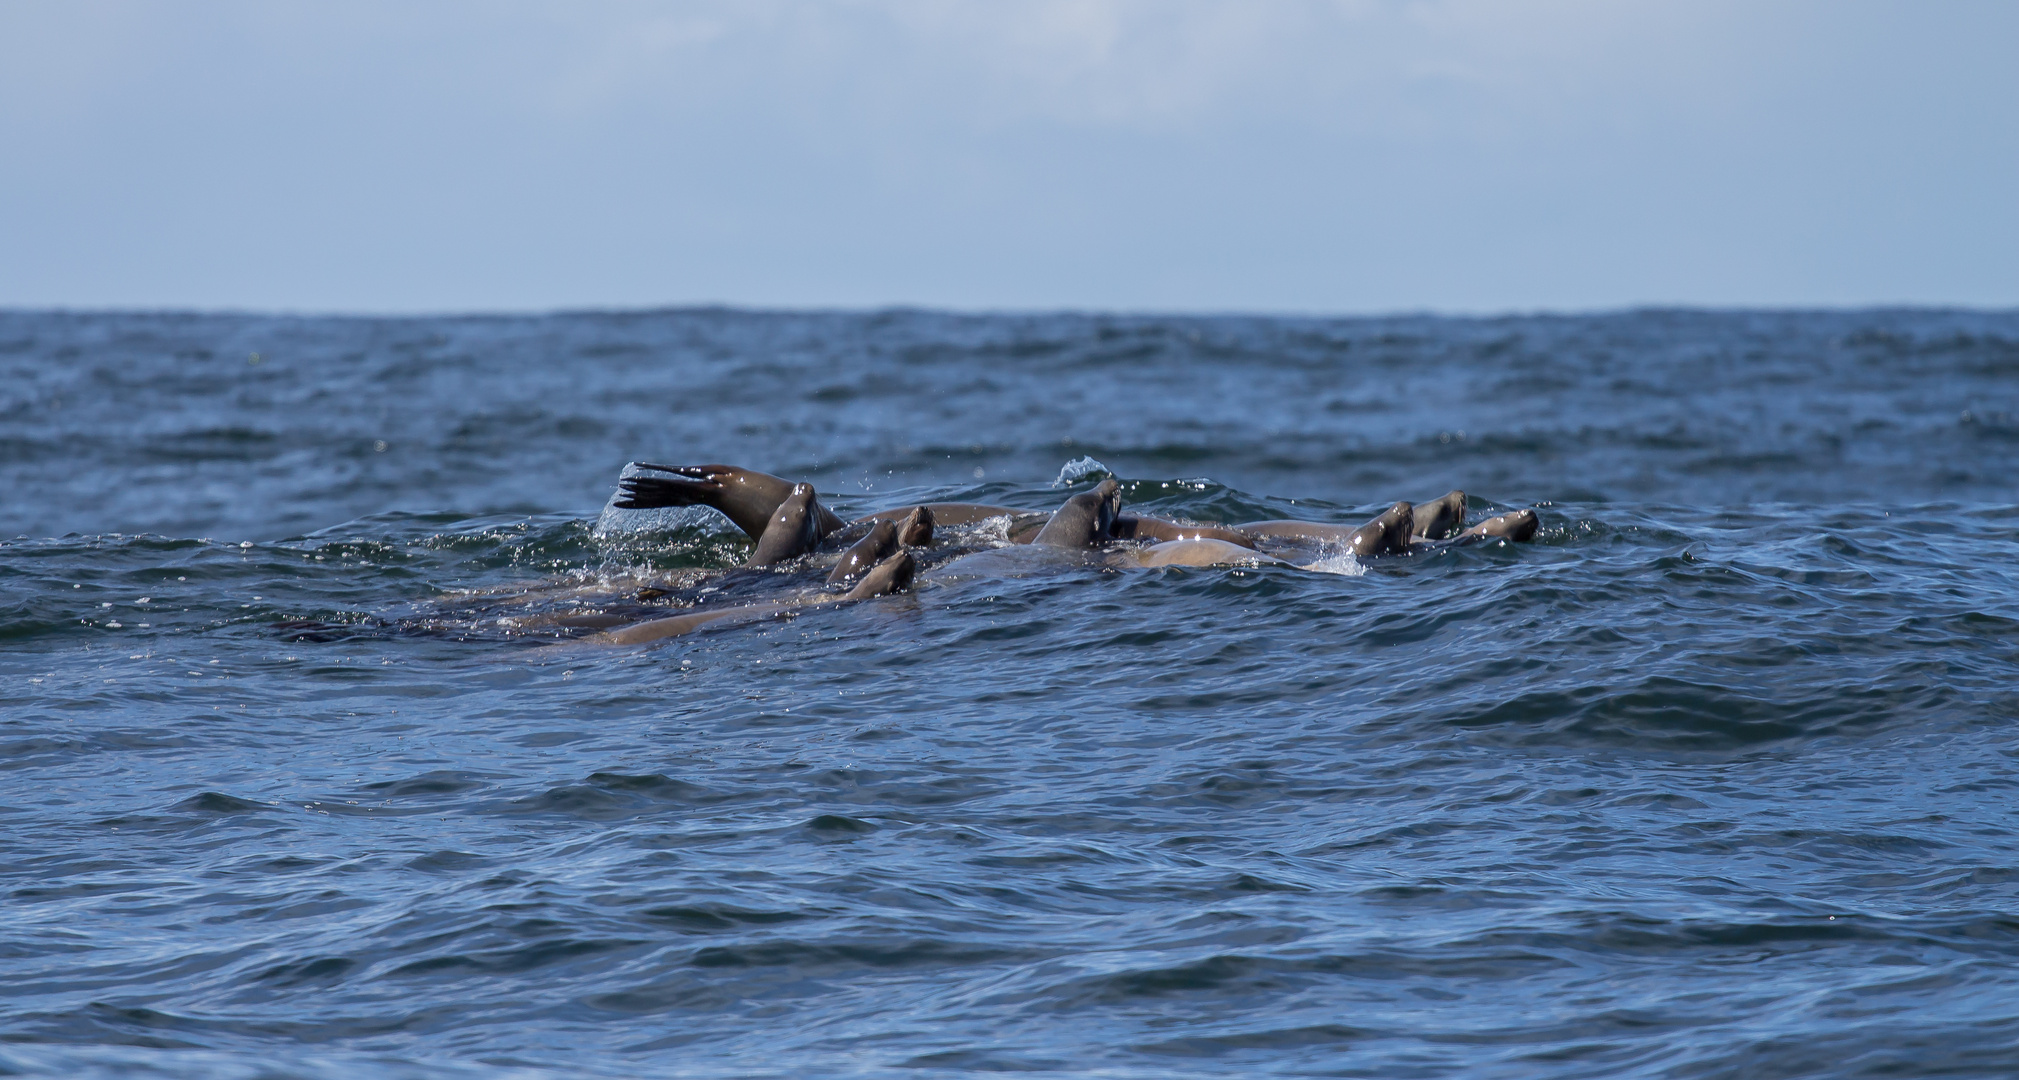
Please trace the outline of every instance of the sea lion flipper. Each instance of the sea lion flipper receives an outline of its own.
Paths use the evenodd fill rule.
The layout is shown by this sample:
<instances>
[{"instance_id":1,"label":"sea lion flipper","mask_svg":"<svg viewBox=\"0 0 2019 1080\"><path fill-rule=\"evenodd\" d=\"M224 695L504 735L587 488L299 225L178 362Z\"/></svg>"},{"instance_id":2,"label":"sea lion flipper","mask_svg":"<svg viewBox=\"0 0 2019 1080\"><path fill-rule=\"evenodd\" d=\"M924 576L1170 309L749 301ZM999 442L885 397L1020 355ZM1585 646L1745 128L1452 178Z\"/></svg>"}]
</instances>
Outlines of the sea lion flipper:
<instances>
[{"instance_id":1,"label":"sea lion flipper","mask_svg":"<svg viewBox=\"0 0 2019 1080\"><path fill-rule=\"evenodd\" d=\"M631 476L619 479L619 498L613 505L620 509L651 509L697 505L714 506L719 499L720 485L707 480L645 476Z\"/></svg>"},{"instance_id":2,"label":"sea lion flipper","mask_svg":"<svg viewBox=\"0 0 2019 1080\"><path fill-rule=\"evenodd\" d=\"M666 506L707 505L721 512L755 541L761 541L771 517L796 487L793 482L773 475L725 464L681 465L632 462L630 468L672 474L668 476L624 476L619 481L620 501L615 504L619 509L648 509ZM842 527L840 519L816 500L810 514L821 537Z\"/></svg>"}]
</instances>

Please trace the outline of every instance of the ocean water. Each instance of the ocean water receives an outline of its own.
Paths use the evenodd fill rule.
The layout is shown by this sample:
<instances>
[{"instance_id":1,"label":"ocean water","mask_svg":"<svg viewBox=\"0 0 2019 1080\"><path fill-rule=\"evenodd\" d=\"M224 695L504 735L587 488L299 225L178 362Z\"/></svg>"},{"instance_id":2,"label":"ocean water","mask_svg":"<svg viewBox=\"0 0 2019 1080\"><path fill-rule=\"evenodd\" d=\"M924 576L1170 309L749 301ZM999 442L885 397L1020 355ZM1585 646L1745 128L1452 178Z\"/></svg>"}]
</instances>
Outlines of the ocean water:
<instances>
[{"instance_id":1,"label":"ocean water","mask_svg":"<svg viewBox=\"0 0 2019 1080\"><path fill-rule=\"evenodd\" d=\"M1640 312L1575 317L1318 319L677 311L482 318L308 318L186 314L0 313L0 584L0 1074L126 1077L1186 1076L1547 1077L2013 1076L2019 1057L2019 312ZM1129 508L1214 522L1283 516L1358 523L1391 501L1468 490L1476 510L1538 507L1539 538L1306 570L1249 566L1149 570L997 559L990 574L926 577L913 592L625 648L600 647L499 613L634 600L640 583L720 581L748 544L714 514L607 511L618 472L631 460L736 463L811 482L844 514L934 499L1046 508L1112 474Z\"/></svg>"}]
</instances>

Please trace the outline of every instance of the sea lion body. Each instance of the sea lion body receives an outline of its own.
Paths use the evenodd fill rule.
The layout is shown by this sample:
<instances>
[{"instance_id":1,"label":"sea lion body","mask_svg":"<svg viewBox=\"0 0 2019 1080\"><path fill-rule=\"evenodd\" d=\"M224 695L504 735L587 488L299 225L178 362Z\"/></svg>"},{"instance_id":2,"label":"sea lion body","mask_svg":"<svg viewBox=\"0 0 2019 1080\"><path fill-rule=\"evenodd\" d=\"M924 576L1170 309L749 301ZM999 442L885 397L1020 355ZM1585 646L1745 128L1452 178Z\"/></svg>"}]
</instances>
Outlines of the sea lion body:
<instances>
[{"instance_id":1,"label":"sea lion body","mask_svg":"<svg viewBox=\"0 0 2019 1080\"><path fill-rule=\"evenodd\" d=\"M1116 540L1148 540L1162 542L1195 539L1210 539L1251 549L1255 546L1253 537L1241 531L1217 526L1180 523L1163 519L1130 515L1117 516L1109 532Z\"/></svg>"},{"instance_id":2,"label":"sea lion body","mask_svg":"<svg viewBox=\"0 0 2019 1080\"><path fill-rule=\"evenodd\" d=\"M1251 537L1309 541L1323 543L1345 543L1362 527L1328 523L1312 522L1290 519L1273 519L1264 521L1244 523L1231 527L1236 531Z\"/></svg>"},{"instance_id":3,"label":"sea lion body","mask_svg":"<svg viewBox=\"0 0 2019 1080\"><path fill-rule=\"evenodd\" d=\"M1031 513L1025 510L985 504L959 503L925 503L879 511L857 521L901 520L917 509L925 509L936 524L951 526L971 524L997 517L1014 517Z\"/></svg>"},{"instance_id":4,"label":"sea lion body","mask_svg":"<svg viewBox=\"0 0 2019 1080\"><path fill-rule=\"evenodd\" d=\"M778 601L692 612L638 623L596 634L586 640L600 644L623 645L643 644L691 632L712 624L726 621L745 622L797 610L871 598L903 590L911 585L916 573L916 563L909 553L900 551L873 567L849 593L838 598Z\"/></svg>"},{"instance_id":5,"label":"sea lion body","mask_svg":"<svg viewBox=\"0 0 2019 1080\"><path fill-rule=\"evenodd\" d=\"M1244 564L1291 565L1283 560L1258 552L1250 547L1211 537L1196 537L1160 542L1133 553L1135 564L1144 567L1192 566L1196 567Z\"/></svg>"},{"instance_id":6,"label":"sea lion body","mask_svg":"<svg viewBox=\"0 0 2019 1080\"><path fill-rule=\"evenodd\" d=\"M586 640L599 644L620 645L642 644L691 632L706 625L727 620L750 621L776 613L788 606L780 602L686 613L681 615L647 621L593 635Z\"/></svg>"}]
</instances>

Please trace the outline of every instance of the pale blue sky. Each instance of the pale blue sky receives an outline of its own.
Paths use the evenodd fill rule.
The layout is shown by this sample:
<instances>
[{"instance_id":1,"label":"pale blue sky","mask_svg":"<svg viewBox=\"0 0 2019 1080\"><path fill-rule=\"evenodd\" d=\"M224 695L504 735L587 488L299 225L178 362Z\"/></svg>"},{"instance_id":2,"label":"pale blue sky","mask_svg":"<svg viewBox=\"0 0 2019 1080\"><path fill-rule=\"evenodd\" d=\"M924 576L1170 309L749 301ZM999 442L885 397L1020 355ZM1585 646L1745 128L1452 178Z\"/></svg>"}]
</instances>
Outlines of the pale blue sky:
<instances>
[{"instance_id":1,"label":"pale blue sky","mask_svg":"<svg viewBox=\"0 0 2019 1080\"><path fill-rule=\"evenodd\" d=\"M2019 2L1837 0L1387 0L1200 2L637 2L0 0L0 304L362 311L512 310L699 303L1342 312L1584 309L1635 304L1834 305L1903 302L2008 306L2019 295Z\"/></svg>"}]
</instances>

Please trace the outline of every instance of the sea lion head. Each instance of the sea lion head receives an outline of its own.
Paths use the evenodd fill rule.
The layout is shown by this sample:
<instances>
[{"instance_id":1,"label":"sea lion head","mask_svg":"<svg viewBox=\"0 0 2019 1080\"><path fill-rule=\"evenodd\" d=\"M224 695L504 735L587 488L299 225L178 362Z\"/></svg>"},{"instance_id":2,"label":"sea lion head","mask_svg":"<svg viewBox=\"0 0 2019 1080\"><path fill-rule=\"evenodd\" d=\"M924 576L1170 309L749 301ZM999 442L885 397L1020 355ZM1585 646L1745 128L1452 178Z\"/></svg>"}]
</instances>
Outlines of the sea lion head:
<instances>
[{"instance_id":1,"label":"sea lion head","mask_svg":"<svg viewBox=\"0 0 2019 1080\"><path fill-rule=\"evenodd\" d=\"M1119 484L1112 479L1107 479L1091 491L1070 497L1053 515L1033 540L1033 544L1070 548L1084 548L1113 539L1112 529L1121 507Z\"/></svg>"},{"instance_id":2,"label":"sea lion head","mask_svg":"<svg viewBox=\"0 0 2019 1080\"><path fill-rule=\"evenodd\" d=\"M813 550L822 535L815 491L811 485L802 483L795 485L772 514L759 539L747 565L766 566L785 561Z\"/></svg>"}]
</instances>

